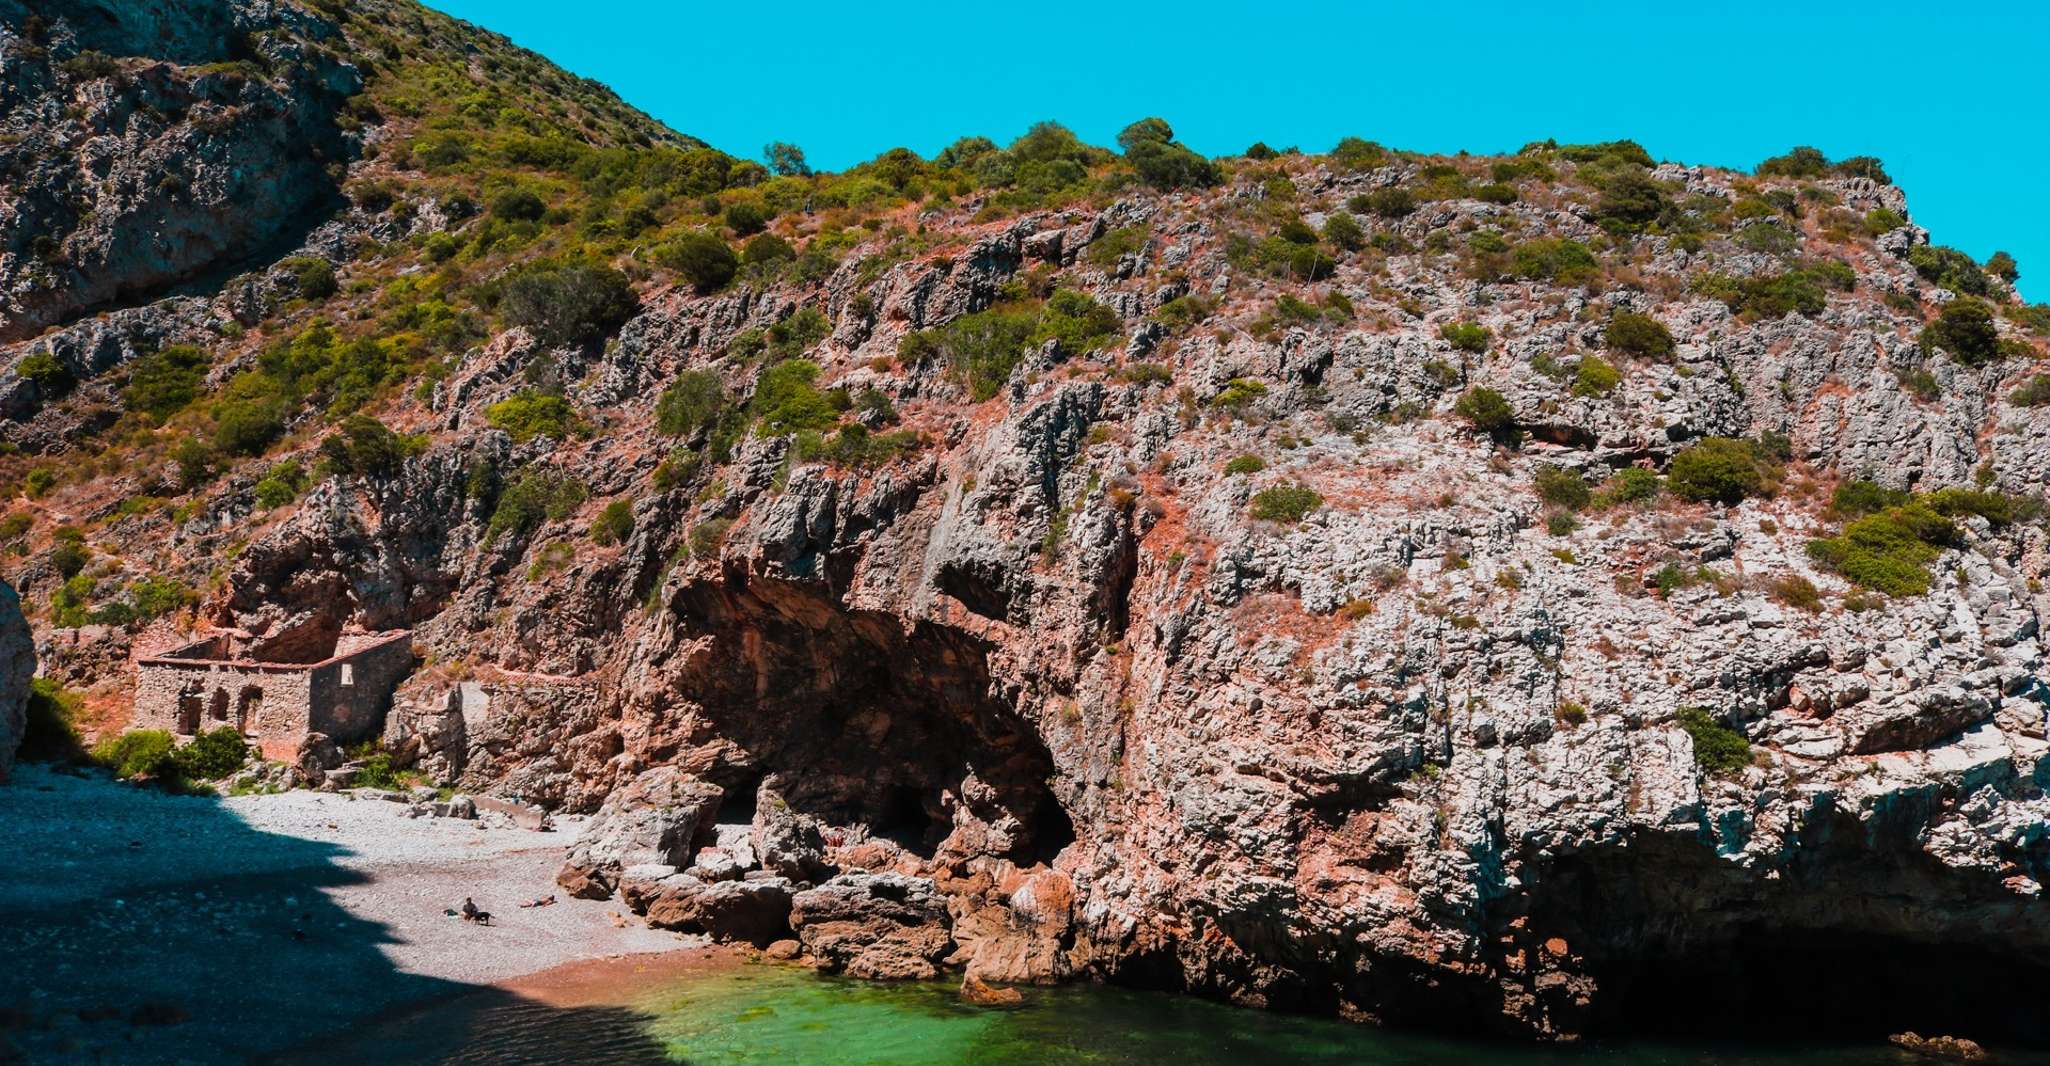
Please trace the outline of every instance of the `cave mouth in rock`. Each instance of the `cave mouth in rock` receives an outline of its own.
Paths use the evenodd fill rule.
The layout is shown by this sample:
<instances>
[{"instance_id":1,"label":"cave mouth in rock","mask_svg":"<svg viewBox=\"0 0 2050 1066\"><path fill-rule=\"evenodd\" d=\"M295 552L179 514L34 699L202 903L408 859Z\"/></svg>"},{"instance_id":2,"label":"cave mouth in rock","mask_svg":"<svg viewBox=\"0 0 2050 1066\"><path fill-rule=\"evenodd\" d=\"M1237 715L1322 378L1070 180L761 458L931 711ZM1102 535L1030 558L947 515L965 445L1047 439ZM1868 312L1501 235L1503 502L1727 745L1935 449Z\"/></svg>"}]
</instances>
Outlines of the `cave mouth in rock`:
<instances>
[{"instance_id":1,"label":"cave mouth in rock","mask_svg":"<svg viewBox=\"0 0 2050 1066\"><path fill-rule=\"evenodd\" d=\"M1788 929L1752 924L1720 943L1654 957L1611 960L1592 969L1602 991L1597 1015L1589 1020L1591 1032L1674 1037L1879 1040L1901 1031L1966 1037L1989 1045L2050 1045L2050 1013L2043 1010L2042 991L2050 988L2050 967L1981 948L1917 943L1873 933Z\"/></svg>"},{"instance_id":2,"label":"cave mouth in rock","mask_svg":"<svg viewBox=\"0 0 2050 1066\"><path fill-rule=\"evenodd\" d=\"M817 583L731 576L685 587L672 604L687 629L711 639L691 658L681 682L717 736L729 743L732 754L705 775L728 791L717 820L730 823L754 816L755 790L768 778L792 809L931 860L952 837L952 856L1007 858L1021 866L1050 862L1075 838L1072 823L1049 785L1056 773L1051 754L1030 723L993 687L986 644L963 631L920 621L908 627L889 613L846 609Z\"/></svg>"},{"instance_id":3,"label":"cave mouth in rock","mask_svg":"<svg viewBox=\"0 0 2050 1066\"><path fill-rule=\"evenodd\" d=\"M1530 928L1568 941L1598 990L1576 1028L1593 1035L1635 1035L1704 1038L1879 1040L1903 1031L1964 1037L1993 1045L2050 1046L2050 1013L2043 1010L2041 990L2050 989L2050 968L2035 949L2044 933L2023 900L1923 853L1907 827L1875 830L1840 817L1811 823L1793 860L1770 881L1721 858L1699 840L1646 835L1626 847L1589 851L1556 863L1536 882Z\"/></svg>"}]
</instances>

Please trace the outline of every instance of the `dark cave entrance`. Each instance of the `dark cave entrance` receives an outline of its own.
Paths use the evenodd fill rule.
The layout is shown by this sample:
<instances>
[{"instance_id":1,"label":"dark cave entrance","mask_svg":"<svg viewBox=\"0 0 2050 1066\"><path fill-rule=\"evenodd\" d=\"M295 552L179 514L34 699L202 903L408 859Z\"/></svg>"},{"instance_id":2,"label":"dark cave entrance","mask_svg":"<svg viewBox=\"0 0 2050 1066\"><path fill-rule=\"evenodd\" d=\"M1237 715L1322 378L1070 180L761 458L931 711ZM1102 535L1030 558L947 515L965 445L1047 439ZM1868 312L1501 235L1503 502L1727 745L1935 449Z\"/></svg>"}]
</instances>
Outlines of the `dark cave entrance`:
<instances>
[{"instance_id":1,"label":"dark cave entrance","mask_svg":"<svg viewBox=\"0 0 2050 1066\"><path fill-rule=\"evenodd\" d=\"M2041 999L2050 981L2029 903L1934 861L1909 840L1871 839L1857 823L1826 821L1810 828L1798 863L1771 882L1717 858L1699 841L1650 838L1565 859L1544 874L1531 917L1531 928L1568 939L1600 991L1574 1027L1585 1033L1731 1039L1880 1041L1902 1031L1967 1037L1987 1044L2050 1045L2050 1016Z\"/></svg>"},{"instance_id":2,"label":"dark cave entrance","mask_svg":"<svg viewBox=\"0 0 2050 1066\"><path fill-rule=\"evenodd\" d=\"M1050 861L1075 838L1072 823L1047 782L1056 777L1052 755L1031 725L992 685L986 645L962 631L920 622L907 629L893 614L845 610L822 588L806 583L729 576L725 582L689 585L673 604L688 628L714 638L695 652L680 683L702 706L712 737L729 742L733 754L706 775L728 791L717 820L730 823L753 818L758 786L769 777L791 808L931 860L952 837L951 855L1008 858L1022 866Z\"/></svg>"}]
</instances>

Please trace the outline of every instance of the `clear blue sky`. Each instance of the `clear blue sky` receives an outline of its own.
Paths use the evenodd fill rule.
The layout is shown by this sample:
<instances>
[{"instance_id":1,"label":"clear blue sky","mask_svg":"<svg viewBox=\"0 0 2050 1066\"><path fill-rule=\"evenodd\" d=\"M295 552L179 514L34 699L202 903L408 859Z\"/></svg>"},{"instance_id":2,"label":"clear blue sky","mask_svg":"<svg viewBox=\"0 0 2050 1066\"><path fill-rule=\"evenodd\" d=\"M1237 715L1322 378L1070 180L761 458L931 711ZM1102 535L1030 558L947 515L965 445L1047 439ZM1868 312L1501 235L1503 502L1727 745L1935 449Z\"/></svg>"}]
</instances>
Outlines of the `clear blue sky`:
<instances>
[{"instance_id":1,"label":"clear blue sky","mask_svg":"<svg viewBox=\"0 0 2050 1066\"><path fill-rule=\"evenodd\" d=\"M2009 1L1931 2L1529 3L1158 2L924 5L673 0L428 0L431 6L503 33L578 74L597 79L674 128L751 159L769 139L797 142L818 168L839 169L901 144L928 156L960 135L983 134L1004 143L1038 119L1058 119L1094 143L1109 144L1124 123L1151 114L1168 118L1182 140L1206 154L1236 153L1254 141L1321 151L1348 133L1411 150L1501 152L1544 137L1578 141L1632 137L1661 159L1744 167L1798 144L1813 144L1831 156L1878 155L1908 195L1913 219L1981 260L2001 248L2018 257L2025 295L2050 301L2050 3Z\"/></svg>"}]
</instances>

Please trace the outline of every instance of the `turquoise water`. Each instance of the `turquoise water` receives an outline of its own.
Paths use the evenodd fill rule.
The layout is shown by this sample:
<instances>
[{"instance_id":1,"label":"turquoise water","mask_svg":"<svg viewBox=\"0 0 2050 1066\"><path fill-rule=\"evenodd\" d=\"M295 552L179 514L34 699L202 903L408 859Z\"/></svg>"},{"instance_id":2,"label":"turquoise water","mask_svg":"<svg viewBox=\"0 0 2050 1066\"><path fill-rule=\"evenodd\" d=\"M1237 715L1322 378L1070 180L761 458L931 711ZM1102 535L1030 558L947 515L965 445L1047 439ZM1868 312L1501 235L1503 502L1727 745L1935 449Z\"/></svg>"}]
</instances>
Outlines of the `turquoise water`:
<instances>
[{"instance_id":1,"label":"turquoise water","mask_svg":"<svg viewBox=\"0 0 2050 1066\"><path fill-rule=\"evenodd\" d=\"M751 966L729 972L689 977L630 1004L647 1018L645 1031L673 1062L710 1066L776 1063L809 1066L993 1066L1030 1063L1051 1066L1217 1066L1267 1063L1414 1066L1497 1064L1504 1066L1610 1066L1871 1063L1911 1059L1889 1046L1752 1049L1643 1045L1579 1048L1533 1047L1394 1033L1328 1019L1298 1017L1241 1009L1188 997L1087 986L1027 990L1023 1006L1009 1009L978 1008L961 1002L952 983L884 984L827 978L793 967Z\"/></svg>"},{"instance_id":2,"label":"turquoise water","mask_svg":"<svg viewBox=\"0 0 2050 1066\"><path fill-rule=\"evenodd\" d=\"M394 1066L498 1066L581 1063L627 1066L758 1066L1243 1066L1272 1063L1318 1066L1840 1066L1928 1062L1882 1043L1853 1046L1719 1046L1621 1042L1569 1047L1503 1043L1394 1032L1331 1020L1240 1009L1188 997L1086 986L1025 990L1025 1004L1012 1009L978 1008L959 1001L953 983L883 984L822 977L792 966L750 965L659 980L599 1007L557 1008L522 1000L496 1000L459 1011L443 1006L392 1029L369 1032L355 1048L331 1045L308 1061L376 1061Z\"/></svg>"}]
</instances>

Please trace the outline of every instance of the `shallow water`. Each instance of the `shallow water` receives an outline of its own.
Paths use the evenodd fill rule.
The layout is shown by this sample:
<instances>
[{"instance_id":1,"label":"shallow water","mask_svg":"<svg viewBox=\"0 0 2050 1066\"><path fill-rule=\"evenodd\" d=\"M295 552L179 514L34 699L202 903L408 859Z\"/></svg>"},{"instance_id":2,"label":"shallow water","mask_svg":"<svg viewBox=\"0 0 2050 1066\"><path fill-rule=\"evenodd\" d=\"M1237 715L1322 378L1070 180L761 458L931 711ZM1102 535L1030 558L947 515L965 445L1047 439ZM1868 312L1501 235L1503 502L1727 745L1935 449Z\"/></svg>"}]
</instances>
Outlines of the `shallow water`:
<instances>
[{"instance_id":1,"label":"shallow water","mask_svg":"<svg viewBox=\"0 0 2050 1066\"><path fill-rule=\"evenodd\" d=\"M879 984L824 977L790 966L744 965L662 979L616 996L611 1004L565 1008L507 997L427 1016L433 1019L369 1035L379 1061L400 1066L544 1063L839 1066L1038 1066L1240 1066L1257 1063L1429 1066L1823 1066L1921 1061L1887 1046L1718 1046L1636 1043L1561 1048L1484 1042L1379 1030L1340 1022L1239 1009L1187 997L1086 986L1026 990L1026 1003L1015 1009L976 1008L959 1001L953 983Z\"/></svg>"}]
</instances>

